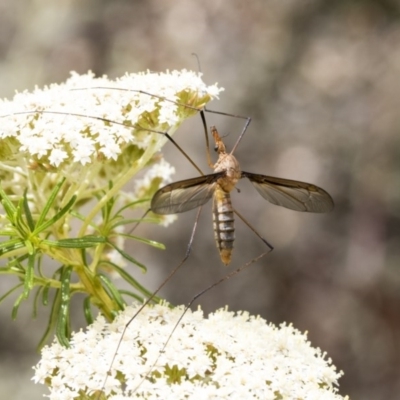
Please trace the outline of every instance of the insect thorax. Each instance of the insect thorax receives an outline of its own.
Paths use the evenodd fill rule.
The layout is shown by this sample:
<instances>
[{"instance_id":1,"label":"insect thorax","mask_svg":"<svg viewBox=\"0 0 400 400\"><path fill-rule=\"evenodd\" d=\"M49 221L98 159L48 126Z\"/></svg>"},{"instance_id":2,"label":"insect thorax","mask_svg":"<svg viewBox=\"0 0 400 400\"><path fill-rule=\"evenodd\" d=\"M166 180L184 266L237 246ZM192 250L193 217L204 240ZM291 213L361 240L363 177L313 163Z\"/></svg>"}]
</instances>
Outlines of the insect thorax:
<instances>
[{"instance_id":1,"label":"insect thorax","mask_svg":"<svg viewBox=\"0 0 400 400\"><path fill-rule=\"evenodd\" d=\"M226 175L218 180L218 183L222 189L226 192L232 191L237 183L241 176L241 172L240 167L238 162L234 156L229 154L220 154L219 158L215 166L214 171L217 172L226 171Z\"/></svg>"}]
</instances>

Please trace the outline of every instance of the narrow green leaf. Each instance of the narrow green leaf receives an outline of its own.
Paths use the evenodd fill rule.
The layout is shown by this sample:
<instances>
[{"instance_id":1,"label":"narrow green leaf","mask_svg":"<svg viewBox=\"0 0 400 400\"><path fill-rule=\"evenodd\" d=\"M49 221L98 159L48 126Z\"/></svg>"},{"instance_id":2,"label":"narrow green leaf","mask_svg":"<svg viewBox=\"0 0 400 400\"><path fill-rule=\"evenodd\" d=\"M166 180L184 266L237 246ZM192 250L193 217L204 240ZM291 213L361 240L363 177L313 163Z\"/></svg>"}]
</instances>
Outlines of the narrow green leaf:
<instances>
[{"instance_id":1,"label":"narrow green leaf","mask_svg":"<svg viewBox=\"0 0 400 400\"><path fill-rule=\"evenodd\" d=\"M65 206L51 218L45 222L41 223L41 225L37 224L33 234L37 235L38 234L54 224L57 221L63 217L72 207L76 200L77 196L75 195L74 195L67 204L66 206Z\"/></svg>"},{"instance_id":2,"label":"narrow green leaf","mask_svg":"<svg viewBox=\"0 0 400 400\"><path fill-rule=\"evenodd\" d=\"M16 244L22 243L23 244L24 244L22 240L19 238L15 238L2 242L0 242L0 250L4 248L10 248Z\"/></svg>"},{"instance_id":3,"label":"narrow green leaf","mask_svg":"<svg viewBox=\"0 0 400 400\"><path fill-rule=\"evenodd\" d=\"M122 214L122 213L125 209L129 209L134 207L140 204L150 202L151 199L149 198L145 198L147 199L142 199L133 201L129 203L128 203L122 207L117 211L116 215Z\"/></svg>"},{"instance_id":4,"label":"narrow green leaf","mask_svg":"<svg viewBox=\"0 0 400 400\"><path fill-rule=\"evenodd\" d=\"M43 255L44 254L41 253L37 254L36 263L37 272L37 276L41 277L46 279L46 278L43 274L42 267Z\"/></svg>"},{"instance_id":5,"label":"narrow green leaf","mask_svg":"<svg viewBox=\"0 0 400 400\"><path fill-rule=\"evenodd\" d=\"M118 235L126 238L135 240L148 245L164 250L165 250L165 245L161 243L151 240L141 237L133 235L120 233L122 234L118 234Z\"/></svg>"},{"instance_id":6,"label":"narrow green leaf","mask_svg":"<svg viewBox=\"0 0 400 400\"><path fill-rule=\"evenodd\" d=\"M91 305L90 296L88 296L84 299L83 304L84 314L87 324L89 325L93 323L94 319L91 308Z\"/></svg>"},{"instance_id":7,"label":"narrow green leaf","mask_svg":"<svg viewBox=\"0 0 400 400\"><path fill-rule=\"evenodd\" d=\"M8 253L9 252L25 247L25 243L19 238L15 238L17 239L6 240L8 241L2 242L0 244L0 255L4 255Z\"/></svg>"},{"instance_id":8,"label":"narrow green leaf","mask_svg":"<svg viewBox=\"0 0 400 400\"><path fill-rule=\"evenodd\" d=\"M55 241L49 240L43 240L42 243L52 247L71 248L77 248L75 249L83 248L81 249L98 246L98 244L107 243L106 238L100 236L89 235L79 238L75 238L63 239Z\"/></svg>"},{"instance_id":9,"label":"narrow green leaf","mask_svg":"<svg viewBox=\"0 0 400 400\"><path fill-rule=\"evenodd\" d=\"M126 304L119 292L112 282L109 278L102 274L99 274L98 276L105 286L110 295L116 302L121 310L125 308Z\"/></svg>"},{"instance_id":10,"label":"narrow green leaf","mask_svg":"<svg viewBox=\"0 0 400 400\"><path fill-rule=\"evenodd\" d=\"M18 206L16 207L16 211L15 216L14 223L19 232L21 232L25 233L28 231L28 227L24 221L22 217L23 204L24 202L23 198L18 201Z\"/></svg>"},{"instance_id":11,"label":"narrow green leaf","mask_svg":"<svg viewBox=\"0 0 400 400\"><path fill-rule=\"evenodd\" d=\"M12 311L12 319L15 320L17 316L18 310L21 303L25 298L24 295L24 293L21 293L15 302Z\"/></svg>"},{"instance_id":12,"label":"narrow green leaf","mask_svg":"<svg viewBox=\"0 0 400 400\"><path fill-rule=\"evenodd\" d=\"M60 304L56 326L56 335L60 343L65 347L69 347L69 340L68 336L70 331L69 324L69 310L71 298L70 293L70 279L72 271L72 266L64 266L61 277L61 286L60 291L61 293Z\"/></svg>"},{"instance_id":13,"label":"narrow green leaf","mask_svg":"<svg viewBox=\"0 0 400 400\"><path fill-rule=\"evenodd\" d=\"M1 202L7 215L10 222L15 222L14 220L16 212L16 208L10 199L6 194L0 184L0 192Z\"/></svg>"},{"instance_id":14,"label":"narrow green leaf","mask_svg":"<svg viewBox=\"0 0 400 400\"><path fill-rule=\"evenodd\" d=\"M12 237L17 236L17 233L13 230L9 228L5 228L4 230L0 230L0 236Z\"/></svg>"},{"instance_id":15,"label":"narrow green leaf","mask_svg":"<svg viewBox=\"0 0 400 400\"><path fill-rule=\"evenodd\" d=\"M11 294L15 291L23 286L23 283L21 283L17 285L8 291L3 295L0 298L0 305L2 301Z\"/></svg>"},{"instance_id":16,"label":"narrow green leaf","mask_svg":"<svg viewBox=\"0 0 400 400\"><path fill-rule=\"evenodd\" d=\"M145 296L149 297L153 295L153 293L149 291L141 285L125 270L113 263L109 262L107 262L107 266L108 265L116 271L121 277L123 279L133 287L134 287ZM162 300L157 297L154 297L154 301L158 302Z\"/></svg>"},{"instance_id":17,"label":"narrow green leaf","mask_svg":"<svg viewBox=\"0 0 400 400\"><path fill-rule=\"evenodd\" d=\"M56 289L55 297L54 298L52 307L51 312L49 317L49 321L46 329L38 345L38 350L40 350L45 344L48 338L56 325L61 298L61 293L60 289Z\"/></svg>"},{"instance_id":18,"label":"narrow green leaf","mask_svg":"<svg viewBox=\"0 0 400 400\"><path fill-rule=\"evenodd\" d=\"M103 221L108 221L112 212L112 210L115 204L115 197L111 197L107 202L104 207L103 206L101 211L102 213ZM109 190L113 189L112 188L112 184L110 185L109 183ZM107 193L103 192L100 197L104 196Z\"/></svg>"},{"instance_id":19,"label":"narrow green leaf","mask_svg":"<svg viewBox=\"0 0 400 400\"><path fill-rule=\"evenodd\" d=\"M119 220L111 225L110 228L112 230L119 226L121 226L128 225L128 224L141 222L146 223L153 223L155 224L159 222L160 218L149 217L144 219L142 218L136 218L126 219L124 218Z\"/></svg>"},{"instance_id":20,"label":"narrow green leaf","mask_svg":"<svg viewBox=\"0 0 400 400\"><path fill-rule=\"evenodd\" d=\"M33 255L35 252L35 250L31 241L29 240L25 240L24 243L27 249L29 256Z\"/></svg>"},{"instance_id":21,"label":"narrow green leaf","mask_svg":"<svg viewBox=\"0 0 400 400\"><path fill-rule=\"evenodd\" d=\"M6 267L0 267L0 274L10 274L21 275L25 275L25 269L23 268L21 268L17 265L12 265L12 262L9 262Z\"/></svg>"},{"instance_id":22,"label":"narrow green leaf","mask_svg":"<svg viewBox=\"0 0 400 400\"><path fill-rule=\"evenodd\" d=\"M132 257L127 253L118 247L110 241L107 240L107 243L117 251L123 257L134 264L135 264L140 268L141 268L143 273L147 272L147 268L142 264Z\"/></svg>"},{"instance_id":23,"label":"narrow green leaf","mask_svg":"<svg viewBox=\"0 0 400 400\"><path fill-rule=\"evenodd\" d=\"M37 317L38 304L38 300L40 296L40 295L44 289L44 287L43 286L39 286L37 289L34 299L33 308L33 318L36 319Z\"/></svg>"},{"instance_id":24,"label":"narrow green leaf","mask_svg":"<svg viewBox=\"0 0 400 400\"><path fill-rule=\"evenodd\" d=\"M51 287L50 284L46 284L46 286L44 286L42 293L42 304L45 306L49 305L48 304L48 298L50 287Z\"/></svg>"},{"instance_id":25,"label":"narrow green leaf","mask_svg":"<svg viewBox=\"0 0 400 400\"><path fill-rule=\"evenodd\" d=\"M27 259L28 259L29 255L27 254L25 254L17 258L11 259L13 260L8 261L7 266L6 268L10 270L8 271L12 273L24 274L25 272L25 268L24 268L22 263ZM1 267L0 270L1 272Z\"/></svg>"},{"instance_id":26,"label":"narrow green leaf","mask_svg":"<svg viewBox=\"0 0 400 400\"><path fill-rule=\"evenodd\" d=\"M140 296L135 293L131 292L127 290L119 290L120 294L122 295L126 295L131 297L138 301L139 303L143 303L144 302L144 298Z\"/></svg>"},{"instance_id":27,"label":"narrow green leaf","mask_svg":"<svg viewBox=\"0 0 400 400\"><path fill-rule=\"evenodd\" d=\"M32 215L30 210L28 201L27 196L27 188L24 192L23 201L23 205L26 218L28 226L31 232L33 231L34 227L34 223Z\"/></svg>"},{"instance_id":28,"label":"narrow green leaf","mask_svg":"<svg viewBox=\"0 0 400 400\"><path fill-rule=\"evenodd\" d=\"M67 178L63 177L60 182L56 184L52 192L39 217L36 226L37 228L41 226L47 215L51 207L55 200L58 193L66 179Z\"/></svg>"},{"instance_id":29,"label":"narrow green leaf","mask_svg":"<svg viewBox=\"0 0 400 400\"><path fill-rule=\"evenodd\" d=\"M29 294L33 287L34 270L35 260L35 254L31 254L28 259L28 263L25 274L23 295L26 300L29 296Z\"/></svg>"}]
</instances>

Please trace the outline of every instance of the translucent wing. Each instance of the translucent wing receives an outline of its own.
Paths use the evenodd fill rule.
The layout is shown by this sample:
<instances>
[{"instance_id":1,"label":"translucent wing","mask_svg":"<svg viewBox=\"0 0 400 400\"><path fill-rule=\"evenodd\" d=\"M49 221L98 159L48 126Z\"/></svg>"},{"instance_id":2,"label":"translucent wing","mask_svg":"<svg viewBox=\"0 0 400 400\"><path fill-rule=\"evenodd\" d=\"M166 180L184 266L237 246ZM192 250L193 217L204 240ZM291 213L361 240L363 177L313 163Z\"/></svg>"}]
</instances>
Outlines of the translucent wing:
<instances>
[{"instance_id":1,"label":"translucent wing","mask_svg":"<svg viewBox=\"0 0 400 400\"><path fill-rule=\"evenodd\" d=\"M332 210L334 206L331 196L324 190L312 184L293 180L284 179L273 177L250 173L242 171L242 177L248 178L262 197L273 204L297 211L321 213L328 212Z\"/></svg>"},{"instance_id":2,"label":"translucent wing","mask_svg":"<svg viewBox=\"0 0 400 400\"><path fill-rule=\"evenodd\" d=\"M185 212L205 204L212 196L214 192L217 180L225 175L225 171L180 181L167 185L157 191L151 201L151 210L155 213L165 215Z\"/></svg>"}]
</instances>

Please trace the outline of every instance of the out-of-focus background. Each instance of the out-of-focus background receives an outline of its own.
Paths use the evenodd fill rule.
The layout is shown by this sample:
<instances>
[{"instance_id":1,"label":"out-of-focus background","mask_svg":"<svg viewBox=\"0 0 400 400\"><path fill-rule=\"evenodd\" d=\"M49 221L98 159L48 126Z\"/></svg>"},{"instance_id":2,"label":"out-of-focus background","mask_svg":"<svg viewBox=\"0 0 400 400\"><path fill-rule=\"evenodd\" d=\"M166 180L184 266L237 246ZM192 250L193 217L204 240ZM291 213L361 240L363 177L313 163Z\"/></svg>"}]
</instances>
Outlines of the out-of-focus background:
<instances>
[{"instance_id":1,"label":"out-of-focus background","mask_svg":"<svg viewBox=\"0 0 400 400\"><path fill-rule=\"evenodd\" d=\"M400 56L400 3L396 1L255 0L246 2L237 0L217 1L154 0L24 1L0 0L0 97L11 97L14 91L65 80L71 70L118 76L128 71L179 69L199 69L192 52L199 54L205 82L217 82L227 90L209 108L252 117L252 122L236 153L243 170L315 183L326 189L335 200L335 211L325 215L298 213L268 204L247 182L240 182L241 193L233 193L234 205L262 235L276 247L273 252L237 276L202 296L198 302L208 312L228 304L232 310L247 310L277 324L285 321L308 333L312 344L321 348L345 374L340 381L340 393L355 399L398 399L400 394ZM162 294L174 304L187 303L192 296L223 275L263 252L266 246L245 226L237 221L237 240L232 263L228 270L222 266L213 239L210 204L203 209L191 256L181 272L173 278ZM11 302L0 304L0 392L8 399L39 399L46 390L30 382L31 366L40 358L34 349L46 323L46 314L32 321L30 305L22 309L16 321L10 321ZM156 251L134 244L131 251L150 268L147 285L154 289L184 255L195 217L195 211L179 215L179 220L167 229L156 226L141 227L139 233L167 243L167 251ZM199 116L182 125L175 138L206 172L204 136ZM241 120L207 114L207 125L217 125L228 147L232 147L243 125ZM197 176L196 172L171 144L166 144L166 157L177 169L176 180ZM9 281L1 278L0 296L8 289Z\"/></svg>"}]
</instances>

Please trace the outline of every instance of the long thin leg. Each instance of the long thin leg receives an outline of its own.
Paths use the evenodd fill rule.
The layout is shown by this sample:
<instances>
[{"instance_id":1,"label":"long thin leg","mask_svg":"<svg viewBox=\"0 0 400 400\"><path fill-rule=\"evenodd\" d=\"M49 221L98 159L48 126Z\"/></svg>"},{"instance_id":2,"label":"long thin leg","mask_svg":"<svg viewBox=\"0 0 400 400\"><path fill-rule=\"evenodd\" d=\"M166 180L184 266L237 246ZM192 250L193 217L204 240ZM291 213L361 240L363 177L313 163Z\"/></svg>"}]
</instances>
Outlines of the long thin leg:
<instances>
[{"instance_id":1,"label":"long thin leg","mask_svg":"<svg viewBox=\"0 0 400 400\"><path fill-rule=\"evenodd\" d=\"M253 231L256 235L257 236L270 248L270 250L271 252L274 248L266 239L262 237L248 221L235 209L234 208L234 213L246 224L249 229Z\"/></svg>"},{"instance_id":2,"label":"long thin leg","mask_svg":"<svg viewBox=\"0 0 400 400\"><path fill-rule=\"evenodd\" d=\"M200 111L200 116L202 121L202 125L203 125L206 143L206 148L207 160L208 164L211 169L214 169L214 165L211 159L210 150L209 138L208 133L204 111Z\"/></svg>"},{"instance_id":3,"label":"long thin leg","mask_svg":"<svg viewBox=\"0 0 400 400\"><path fill-rule=\"evenodd\" d=\"M171 271L167 277L162 283L154 292L143 304L135 313L125 326L122 332L112 359L109 368L109 372L113 365L124 336L126 331L130 325L137 316L152 300L157 294L169 281L178 271L182 266L188 258L191 252L192 246L197 228L198 222L202 208L203 207L199 207L196 217L194 225L185 255L179 264ZM102 387L102 391L103 391L107 382L108 375L106 375Z\"/></svg>"},{"instance_id":4,"label":"long thin leg","mask_svg":"<svg viewBox=\"0 0 400 400\"><path fill-rule=\"evenodd\" d=\"M70 90L97 90L101 89L106 90L115 90L131 92L142 94L157 98L161 100L175 104L179 106L187 108L198 112L202 111L219 115L242 119L249 121L246 125L248 126L251 120L251 118L247 116L243 116L235 114L228 113L214 110L210 110L205 107L201 108L196 107L186 104L181 103L164 97L141 90L129 89L124 88L100 87L90 87L88 88L75 88Z\"/></svg>"},{"instance_id":5,"label":"long thin leg","mask_svg":"<svg viewBox=\"0 0 400 400\"><path fill-rule=\"evenodd\" d=\"M239 143L243 137L247 129L251 122L251 118L247 116L243 116L235 114L232 114L214 110L210 110L205 107L199 108L185 104L180 103L170 99L144 91L140 90L120 88L98 87L92 87L90 88L76 88L70 90L92 90L94 89L99 90L103 89L110 90L110 89L117 90L132 92L143 94L160 99L161 100L175 104L179 106L188 108L192 110L200 112L203 123L205 130L207 149L208 164L213 168L213 164L211 161L209 153L209 142L206 123L204 115L204 112L225 116L247 120L230 154L234 153ZM199 171L197 167L195 168Z\"/></svg>"},{"instance_id":6,"label":"long thin leg","mask_svg":"<svg viewBox=\"0 0 400 400\"><path fill-rule=\"evenodd\" d=\"M31 110L33 111L16 112L11 115L22 115L38 113L39 114L45 114L69 116L73 116L81 118L87 118L102 121L107 123L114 124L128 128L137 128L148 131L154 133L160 134L166 137L181 153L192 165L201 175L204 175L201 170L188 155L179 145L167 132L163 132L155 130L148 128L144 128L138 124L131 126L121 122L110 120L106 118L91 115L75 113L69 113L57 111L45 110ZM0 117L6 117L6 115Z\"/></svg>"},{"instance_id":7,"label":"long thin leg","mask_svg":"<svg viewBox=\"0 0 400 400\"><path fill-rule=\"evenodd\" d=\"M240 135L230 153L231 154L233 154L235 151L241 140L246 132L248 127L251 122L251 118L248 118L244 126Z\"/></svg>"}]
</instances>

